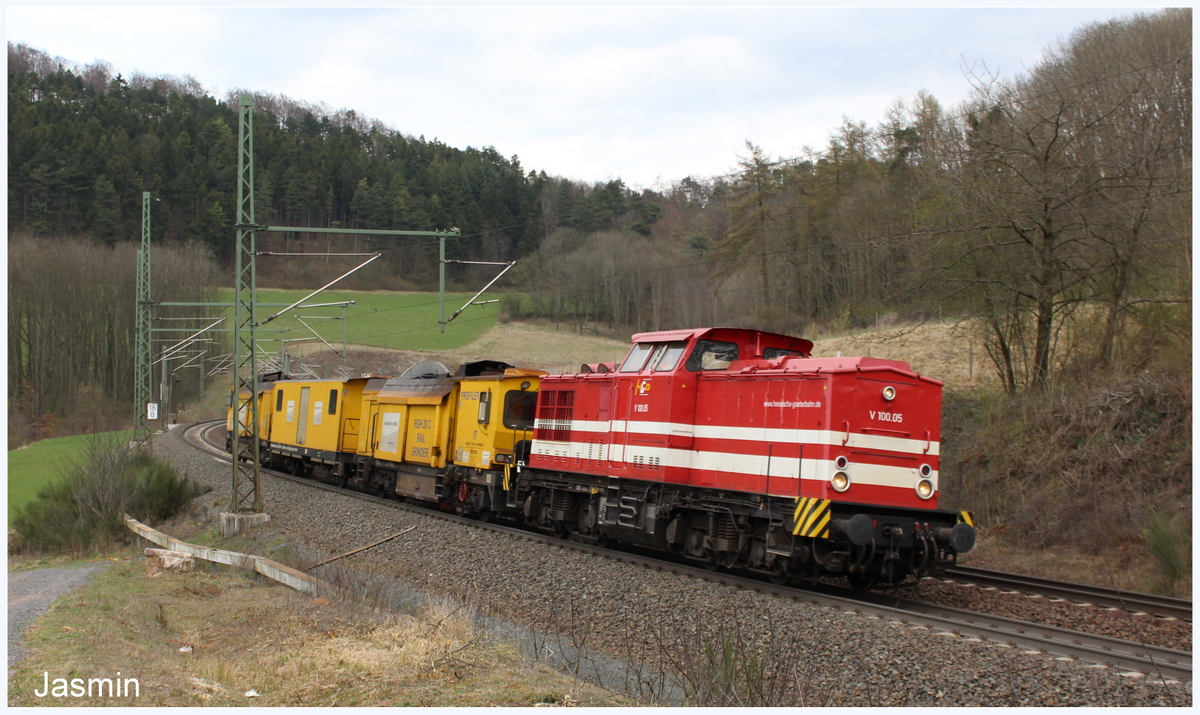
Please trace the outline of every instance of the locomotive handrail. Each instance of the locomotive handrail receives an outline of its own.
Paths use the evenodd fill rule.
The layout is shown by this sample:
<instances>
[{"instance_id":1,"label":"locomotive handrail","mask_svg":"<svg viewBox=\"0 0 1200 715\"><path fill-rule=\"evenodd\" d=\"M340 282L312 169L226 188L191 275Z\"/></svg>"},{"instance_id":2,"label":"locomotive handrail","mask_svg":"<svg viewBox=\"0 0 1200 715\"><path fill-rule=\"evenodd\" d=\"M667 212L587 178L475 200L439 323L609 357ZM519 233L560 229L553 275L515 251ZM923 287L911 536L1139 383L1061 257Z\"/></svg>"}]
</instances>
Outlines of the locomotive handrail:
<instances>
[{"instance_id":1,"label":"locomotive handrail","mask_svg":"<svg viewBox=\"0 0 1200 715\"><path fill-rule=\"evenodd\" d=\"M911 433L907 431L875 427L865 426L861 428L863 432L872 432L887 433L906 436L907 438Z\"/></svg>"},{"instance_id":2,"label":"locomotive handrail","mask_svg":"<svg viewBox=\"0 0 1200 715\"><path fill-rule=\"evenodd\" d=\"M347 450L346 446L348 438L351 434L350 429L350 422L359 422L361 418L345 417L342 421L342 427L340 441L340 447ZM356 443L355 452L358 446Z\"/></svg>"}]
</instances>

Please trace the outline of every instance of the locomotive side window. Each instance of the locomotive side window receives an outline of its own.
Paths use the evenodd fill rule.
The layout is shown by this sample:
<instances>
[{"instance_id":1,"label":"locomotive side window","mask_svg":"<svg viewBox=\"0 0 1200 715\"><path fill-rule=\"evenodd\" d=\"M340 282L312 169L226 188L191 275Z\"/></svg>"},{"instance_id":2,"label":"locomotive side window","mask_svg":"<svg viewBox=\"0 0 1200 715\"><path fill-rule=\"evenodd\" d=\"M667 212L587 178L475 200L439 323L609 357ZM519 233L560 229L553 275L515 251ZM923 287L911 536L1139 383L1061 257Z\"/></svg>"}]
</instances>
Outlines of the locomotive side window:
<instances>
[{"instance_id":1,"label":"locomotive side window","mask_svg":"<svg viewBox=\"0 0 1200 715\"><path fill-rule=\"evenodd\" d=\"M628 373L641 371L646 363L650 353L656 345L651 343L638 343L633 349L630 354L620 368L620 373Z\"/></svg>"},{"instance_id":2,"label":"locomotive side window","mask_svg":"<svg viewBox=\"0 0 1200 715\"><path fill-rule=\"evenodd\" d=\"M734 343L706 340L699 340L685 366L689 371L714 370L726 369L732 362L738 359L738 346Z\"/></svg>"},{"instance_id":3,"label":"locomotive side window","mask_svg":"<svg viewBox=\"0 0 1200 715\"><path fill-rule=\"evenodd\" d=\"M330 392L328 404L328 414L332 416L336 415L338 393L337 389L331 389Z\"/></svg>"},{"instance_id":4,"label":"locomotive side window","mask_svg":"<svg viewBox=\"0 0 1200 715\"><path fill-rule=\"evenodd\" d=\"M537 403L537 392L512 390L506 394L503 415L503 423L506 428L514 430L530 430L534 427Z\"/></svg>"},{"instance_id":5,"label":"locomotive side window","mask_svg":"<svg viewBox=\"0 0 1200 715\"><path fill-rule=\"evenodd\" d=\"M785 356L794 356L803 357L803 353L797 350L777 348L766 348L764 351L764 359L773 359Z\"/></svg>"},{"instance_id":6,"label":"locomotive side window","mask_svg":"<svg viewBox=\"0 0 1200 715\"><path fill-rule=\"evenodd\" d=\"M282 411L283 405L283 398L284 394L282 389L276 390L276 406L275 408L276 412Z\"/></svg>"},{"instance_id":7,"label":"locomotive side window","mask_svg":"<svg viewBox=\"0 0 1200 715\"><path fill-rule=\"evenodd\" d=\"M654 368L655 371L670 371L675 368L686 347L686 341L675 341L666 344L665 349L658 358Z\"/></svg>"}]
</instances>

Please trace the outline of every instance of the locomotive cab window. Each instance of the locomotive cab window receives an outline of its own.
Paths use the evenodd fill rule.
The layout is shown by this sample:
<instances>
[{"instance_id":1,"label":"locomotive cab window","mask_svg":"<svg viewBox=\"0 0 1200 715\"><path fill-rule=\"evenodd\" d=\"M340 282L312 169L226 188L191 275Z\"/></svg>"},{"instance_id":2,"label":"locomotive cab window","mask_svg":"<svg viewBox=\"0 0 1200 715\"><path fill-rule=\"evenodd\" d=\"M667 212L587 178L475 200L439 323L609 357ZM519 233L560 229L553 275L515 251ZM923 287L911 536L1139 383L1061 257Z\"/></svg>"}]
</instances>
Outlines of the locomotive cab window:
<instances>
[{"instance_id":1,"label":"locomotive cab window","mask_svg":"<svg viewBox=\"0 0 1200 715\"><path fill-rule=\"evenodd\" d=\"M803 357L803 353L797 350L778 348L766 348L763 355L764 359L773 359L786 356L792 356Z\"/></svg>"},{"instance_id":2,"label":"locomotive cab window","mask_svg":"<svg viewBox=\"0 0 1200 715\"><path fill-rule=\"evenodd\" d=\"M332 416L336 415L338 393L338 389L331 389L330 391L328 405L328 415Z\"/></svg>"},{"instance_id":3,"label":"locomotive cab window","mask_svg":"<svg viewBox=\"0 0 1200 715\"><path fill-rule=\"evenodd\" d=\"M276 391L276 402L275 411L278 412L282 411L283 407L283 401L284 393L282 389Z\"/></svg>"},{"instance_id":4,"label":"locomotive cab window","mask_svg":"<svg viewBox=\"0 0 1200 715\"><path fill-rule=\"evenodd\" d=\"M513 430L532 430L534 426L537 403L537 392L512 390L507 393L505 397L503 416L503 423L506 428Z\"/></svg>"},{"instance_id":5,"label":"locomotive cab window","mask_svg":"<svg viewBox=\"0 0 1200 715\"><path fill-rule=\"evenodd\" d=\"M735 343L707 340L699 340L685 366L689 371L716 370L726 369L734 361L738 359L738 347Z\"/></svg>"},{"instance_id":6,"label":"locomotive cab window","mask_svg":"<svg viewBox=\"0 0 1200 715\"><path fill-rule=\"evenodd\" d=\"M640 343L635 345L633 349L621 367L619 372L624 373L638 372L643 369L651 352L656 346L654 343Z\"/></svg>"},{"instance_id":7,"label":"locomotive cab window","mask_svg":"<svg viewBox=\"0 0 1200 715\"><path fill-rule=\"evenodd\" d=\"M661 353L655 353L654 371L663 372L674 370L686 348L686 341L673 341L664 345Z\"/></svg>"}]
</instances>

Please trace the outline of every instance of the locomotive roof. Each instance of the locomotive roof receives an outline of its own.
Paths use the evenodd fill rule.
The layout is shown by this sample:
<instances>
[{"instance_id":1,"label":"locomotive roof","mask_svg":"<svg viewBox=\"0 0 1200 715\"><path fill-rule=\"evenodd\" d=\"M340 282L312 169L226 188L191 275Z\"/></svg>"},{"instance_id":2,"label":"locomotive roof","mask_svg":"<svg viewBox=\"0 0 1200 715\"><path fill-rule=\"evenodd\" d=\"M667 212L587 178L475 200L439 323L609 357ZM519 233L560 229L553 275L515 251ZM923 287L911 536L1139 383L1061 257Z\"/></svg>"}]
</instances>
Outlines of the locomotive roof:
<instances>
[{"instance_id":1,"label":"locomotive roof","mask_svg":"<svg viewBox=\"0 0 1200 715\"><path fill-rule=\"evenodd\" d=\"M680 341L703 337L717 333L721 339L740 338L742 342L754 341L760 343L766 342L777 343L779 348L789 344L795 345L806 353L810 352L813 346L810 340L756 329L723 327L704 328L640 333L632 335L632 343Z\"/></svg>"},{"instance_id":2,"label":"locomotive roof","mask_svg":"<svg viewBox=\"0 0 1200 715\"><path fill-rule=\"evenodd\" d=\"M432 398L436 401L448 394L453 388L453 383L448 374L411 377L399 377L388 379L383 385L379 386L379 396L395 398Z\"/></svg>"},{"instance_id":3,"label":"locomotive roof","mask_svg":"<svg viewBox=\"0 0 1200 715\"><path fill-rule=\"evenodd\" d=\"M744 365L735 362L730 368L742 367L735 371L743 374L812 373L850 373L889 372L942 386L944 382L920 374L904 361L859 356L843 357L801 358L786 356L777 360L778 367L762 368L756 365Z\"/></svg>"}]
</instances>

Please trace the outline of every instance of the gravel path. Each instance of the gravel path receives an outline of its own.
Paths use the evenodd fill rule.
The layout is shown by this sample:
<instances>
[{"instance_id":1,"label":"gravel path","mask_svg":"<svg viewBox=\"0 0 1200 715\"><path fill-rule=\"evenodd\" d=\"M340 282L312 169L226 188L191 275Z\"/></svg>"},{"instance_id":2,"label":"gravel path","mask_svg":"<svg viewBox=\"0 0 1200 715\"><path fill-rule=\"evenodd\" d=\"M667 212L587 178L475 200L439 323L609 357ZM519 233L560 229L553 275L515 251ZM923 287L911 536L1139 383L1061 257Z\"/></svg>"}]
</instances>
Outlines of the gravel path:
<instances>
[{"instance_id":1,"label":"gravel path","mask_svg":"<svg viewBox=\"0 0 1200 715\"><path fill-rule=\"evenodd\" d=\"M33 620L47 611L58 598L85 584L95 575L105 568L107 563L67 568L46 568L27 571L8 572L8 664L10 668L23 658L25 653L23 634Z\"/></svg>"},{"instance_id":2,"label":"gravel path","mask_svg":"<svg viewBox=\"0 0 1200 715\"><path fill-rule=\"evenodd\" d=\"M1107 706L1192 705L1192 686L1025 650L838 611L649 570L469 528L265 476L264 499L273 520L260 531L322 555L340 553L416 525L414 532L345 561L428 592L449 593L491 607L513 620L560 636L558 642L602 648L628 663L665 662L703 677L700 652L731 646L741 667L761 663L786 670L787 677L800 684L799 694L779 705L880 706ZM215 489L202 500L228 499L230 467L192 449L176 434L158 440L157 449L190 476ZM647 672L624 673L625 682L606 685L649 698L662 689Z\"/></svg>"}]
</instances>

